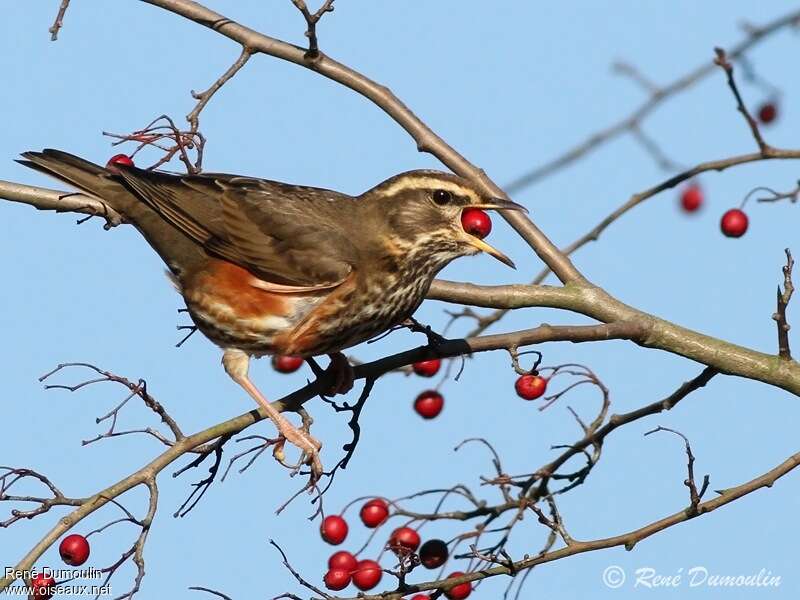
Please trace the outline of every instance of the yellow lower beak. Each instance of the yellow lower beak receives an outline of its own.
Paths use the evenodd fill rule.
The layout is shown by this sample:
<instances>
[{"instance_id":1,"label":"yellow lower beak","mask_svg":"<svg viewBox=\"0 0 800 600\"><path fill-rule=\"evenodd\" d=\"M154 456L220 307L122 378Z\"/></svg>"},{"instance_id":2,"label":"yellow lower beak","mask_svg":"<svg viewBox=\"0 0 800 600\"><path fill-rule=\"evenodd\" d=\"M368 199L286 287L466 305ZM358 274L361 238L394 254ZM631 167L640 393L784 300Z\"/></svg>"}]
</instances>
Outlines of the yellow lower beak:
<instances>
[{"instance_id":1,"label":"yellow lower beak","mask_svg":"<svg viewBox=\"0 0 800 600\"><path fill-rule=\"evenodd\" d=\"M469 243L479 250L492 256L513 269L516 269L515 265L511 259L501 252L479 238L467 234Z\"/></svg>"}]
</instances>

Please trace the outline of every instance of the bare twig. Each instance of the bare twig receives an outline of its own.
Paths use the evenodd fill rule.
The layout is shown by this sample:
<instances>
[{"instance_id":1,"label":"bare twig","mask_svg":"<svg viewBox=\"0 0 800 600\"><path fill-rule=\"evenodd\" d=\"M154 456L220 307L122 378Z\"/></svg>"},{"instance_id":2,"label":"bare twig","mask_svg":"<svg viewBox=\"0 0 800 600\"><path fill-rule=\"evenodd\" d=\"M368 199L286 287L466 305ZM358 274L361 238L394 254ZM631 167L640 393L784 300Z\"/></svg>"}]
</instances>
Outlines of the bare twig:
<instances>
[{"instance_id":1,"label":"bare twig","mask_svg":"<svg viewBox=\"0 0 800 600\"><path fill-rule=\"evenodd\" d=\"M700 514L699 507L702 498L708 488L710 479L708 474L704 476L702 485L700 490L698 491L695 479L694 470L694 466L695 458L692 452L690 444L687 437L683 434L675 430L660 426L652 430L645 432L645 436L661 431L672 433L682 438L684 442L687 456L687 466L688 476L684 483L689 490L690 496L690 505L687 509L687 516L692 517Z\"/></svg>"},{"instance_id":2,"label":"bare twig","mask_svg":"<svg viewBox=\"0 0 800 600\"><path fill-rule=\"evenodd\" d=\"M191 89L191 96L198 101L195 107L186 117L191 127L190 131L195 132L199 132L199 115L217 91L234 76L247 62L252 55L252 51L247 46L243 46L241 54L237 59L207 90L199 93Z\"/></svg>"},{"instance_id":3,"label":"bare twig","mask_svg":"<svg viewBox=\"0 0 800 600\"><path fill-rule=\"evenodd\" d=\"M56 17L52 25L48 30L51 35L51 41L56 41L58 38L58 34L63 25L63 20L70 3L70 0L62 0Z\"/></svg>"},{"instance_id":4,"label":"bare twig","mask_svg":"<svg viewBox=\"0 0 800 600\"><path fill-rule=\"evenodd\" d=\"M791 252L787 247L785 250L787 261L786 265L781 268L784 276L784 288L782 292L779 285L777 289L777 310L772 317L775 321L777 326L779 355L782 359L791 360L789 337L790 324L789 326L786 315L786 310L794 290L792 279L792 273L794 262Z\"/></svg>"},{"instance_id":5,"label":"bare twig","mask_svg":"<svg viewBox=\"0 0 800 600\"><path fill-rule=\"evenodd\" d=\"M763 154L769 147L763 139L757 122L749 112L742 98L735 81L734 76L734 69L725 52L722 48L715 47L716 59L713 61L725 71L728 85L736 99L737 109L742 115L747 123L756 142Z\"/></svg>"},{"instance_id":6,"label":"bare twig","mask_svg":"<svg viewBox=\"0 0 800 600\"><path fill-rule=\"evenodd\" d=\"M308 51L306 53L306 58L313 59L317 58L319 55L318 41L316 33L316 25L325 13L334 11L333 0L325 0L321 6L316 12L312 14L307 7L305 0L292 0L292 3L296 6L303 16L307 24L307 30L305 34L309 41Z\"/></svg>"}]
</instances>

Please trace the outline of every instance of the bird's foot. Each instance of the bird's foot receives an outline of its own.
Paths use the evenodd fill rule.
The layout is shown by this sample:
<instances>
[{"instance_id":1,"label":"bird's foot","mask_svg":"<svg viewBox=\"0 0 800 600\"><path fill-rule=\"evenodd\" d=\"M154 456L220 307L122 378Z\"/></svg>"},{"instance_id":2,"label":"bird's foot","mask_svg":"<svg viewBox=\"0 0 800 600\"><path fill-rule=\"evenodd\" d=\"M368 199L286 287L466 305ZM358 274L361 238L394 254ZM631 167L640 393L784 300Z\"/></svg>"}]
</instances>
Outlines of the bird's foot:
<instances>
[{"instance_id":1,"label":"bird's foot","mask_svg":"<svg viewBox=\"0 0 800 600\"><path fill-rule=\"evenodd\" d=\"M328 392L328 395L346 394L353 388L355 377L353 368L344 354L338 352L329 355L331 361L325 372L330 377L334 380Z\"/></svg>"},{"instance_id":2,"label":"bird's foot","mask_svg":"<svg viewBox=\"0 0 800 600\"><path fill-rule=\"evenodd\" d=\"M319 480L324 471L320 458L321 443L308 432L293 425L286 421L278 425L279 437L274 443L273 456L279 463L297 473L302 465L309 465L311 472L311 486ZM286 461L284 446L287 441L300 450L301 456L296 464L291 464Z\"/></svg>"}]
</instances>

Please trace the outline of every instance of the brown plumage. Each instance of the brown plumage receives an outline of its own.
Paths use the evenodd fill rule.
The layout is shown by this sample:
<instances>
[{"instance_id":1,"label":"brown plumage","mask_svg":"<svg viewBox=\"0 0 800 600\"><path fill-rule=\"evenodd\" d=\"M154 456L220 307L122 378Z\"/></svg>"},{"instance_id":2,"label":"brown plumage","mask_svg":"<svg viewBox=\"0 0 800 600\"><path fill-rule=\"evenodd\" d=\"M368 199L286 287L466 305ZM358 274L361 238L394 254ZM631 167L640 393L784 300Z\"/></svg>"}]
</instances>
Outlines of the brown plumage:
<instances>
[{"instance_id":1,"label":"brown plumage","mask_svg":"<svg viewBox=\"0 0 800 600\"><path fill-rule=\"evenodd\" d=\"M104 168L56 149L24 153L21 163L53 176L104 201L136 227L164 261L199 330L224 349L223 363L228 373L252 395L278 427L283 437L301 448L316 478L322 470L317 454L320 446L308 433L295 429L260 393L247 377L248 357L266 354L293 354L305 356L332 354L373 337L408 318L419 306L437 272L455 258L484 251L511 265L504 255L463 230L459 219L463 208L521 209L511 202L483 197L476 187L455 175L434 171L413 171L394 176L356 198L329 190L226 174L180 176L116 165ZM331 365L342 368L340 356Z\"/></svg>"}]
</instances>

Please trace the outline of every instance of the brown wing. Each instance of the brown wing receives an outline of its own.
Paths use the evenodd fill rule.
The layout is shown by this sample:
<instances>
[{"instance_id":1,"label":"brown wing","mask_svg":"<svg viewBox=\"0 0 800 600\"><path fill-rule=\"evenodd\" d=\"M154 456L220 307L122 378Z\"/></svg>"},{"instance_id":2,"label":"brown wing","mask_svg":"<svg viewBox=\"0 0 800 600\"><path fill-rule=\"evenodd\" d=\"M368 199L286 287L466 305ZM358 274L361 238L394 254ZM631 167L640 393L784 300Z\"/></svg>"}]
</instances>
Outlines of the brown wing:
<instances>
[{"instance_id":1,"label":"brown wing","mask_svg":"<svg viewBox=\"0 0 800 600\"><path fill-rule=\"evenodd\" d=\"M298 291L302 289L319 289L336 286L350 274L358 256L358 250L341 230L341 224L350 223L355 201L352 197L327 190L289 185L266 180L221 174L214 174L182 177L130 168L121 168L121 175L136 194L170 223L213 254L245 268L264 281L266 287L275 291Z\"/></svg>"}]
</instances>

